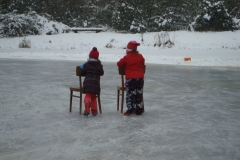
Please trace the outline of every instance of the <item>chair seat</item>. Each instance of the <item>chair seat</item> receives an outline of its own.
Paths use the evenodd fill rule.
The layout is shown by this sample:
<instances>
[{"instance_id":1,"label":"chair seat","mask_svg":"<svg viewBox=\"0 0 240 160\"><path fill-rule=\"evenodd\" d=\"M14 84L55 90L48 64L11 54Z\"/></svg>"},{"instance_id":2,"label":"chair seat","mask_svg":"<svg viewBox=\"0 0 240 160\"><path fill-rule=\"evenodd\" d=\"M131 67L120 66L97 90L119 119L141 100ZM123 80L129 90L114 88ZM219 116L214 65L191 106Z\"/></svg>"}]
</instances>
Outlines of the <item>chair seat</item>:
<instances>
[{"instance_id":1,"label":"chair seat","mask_svg":"<svg viewBox=\"0 0 240 160\"><path fill-rule=\"evenodd\" d=\"M70 90L73 91L80 92L81 91L80 87L70 87Z\"/></svg>"},{"instance_id":2,"label":"chair seat","mask_svg":"<svg viewBox=\"0 0 240 160\"><path fill-rule=\"evenodd\" d=\"M120 90L126 90L126 87L117 86L117 89Z\"/></svg>"}]
</instances>

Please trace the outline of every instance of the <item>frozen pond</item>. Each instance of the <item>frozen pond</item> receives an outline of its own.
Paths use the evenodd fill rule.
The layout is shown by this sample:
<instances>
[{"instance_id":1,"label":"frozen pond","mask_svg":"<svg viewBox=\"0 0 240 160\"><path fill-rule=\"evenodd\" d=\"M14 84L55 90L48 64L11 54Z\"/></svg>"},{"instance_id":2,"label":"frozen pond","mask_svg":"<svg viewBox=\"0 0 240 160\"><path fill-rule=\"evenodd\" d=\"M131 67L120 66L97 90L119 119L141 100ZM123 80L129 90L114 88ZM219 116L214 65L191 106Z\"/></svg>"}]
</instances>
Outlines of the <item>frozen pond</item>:
<instances>
[{"instance_id":1,"label":"frozen pond","mask_svg":"<svg viewBox=\"0 0 240 160\"><path fill-rule=\"evenodd\" d=\"M75 67L83 62L73 61L53 61L31 60L0 59L0 160L77 160L81 159L88 160L240 160L240 70L223 68L155 65L146 65L146 70L144 91L145 113L141 116L133 116L125 117L116 110L117 96L117 90L116 86L120 84L120 77L117 72L117 66L113 63L103 63L105 74L101 79L101 101L103 114L86 118L79 114L79 99L73 99L73 112L69 113L69 87L78 85L78 79L75 75Z\"/></svg>"}]
</instances>

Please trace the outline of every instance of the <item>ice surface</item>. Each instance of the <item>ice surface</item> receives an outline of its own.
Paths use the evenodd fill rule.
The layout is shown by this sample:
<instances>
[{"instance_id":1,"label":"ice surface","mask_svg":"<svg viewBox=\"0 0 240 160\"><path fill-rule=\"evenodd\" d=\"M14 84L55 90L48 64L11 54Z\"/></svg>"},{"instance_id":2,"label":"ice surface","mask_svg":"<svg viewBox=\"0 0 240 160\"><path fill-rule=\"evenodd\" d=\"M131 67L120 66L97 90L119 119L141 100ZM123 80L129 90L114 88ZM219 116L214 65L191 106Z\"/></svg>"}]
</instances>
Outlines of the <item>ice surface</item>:
<instances>
[{"instance_id":1,"label":"ice surface","mask_svg":"<svg viewBox=\"0 0 240 160\"><path fill-rule=\"evenodd\" d=\"M209 67L200 67L157 65L147 64L144 91L145 113L141 116L134 116L125 117L116 110L116 103L117 91L116 86L120 84L120 80L115 63L103 63L105 74L101 79L101 101L103 114L86 118L79 114L79 99L73 99L73 111L69 114L69 87L78 85L78 79L75 75L75 67L83 62L73 61L57 61L0 59L0 160L77 160L81 159L108 160L188 160L198 159L205 160L240 160L240 98L240 69L233 69Z\"/></svg>"}]
</instances>

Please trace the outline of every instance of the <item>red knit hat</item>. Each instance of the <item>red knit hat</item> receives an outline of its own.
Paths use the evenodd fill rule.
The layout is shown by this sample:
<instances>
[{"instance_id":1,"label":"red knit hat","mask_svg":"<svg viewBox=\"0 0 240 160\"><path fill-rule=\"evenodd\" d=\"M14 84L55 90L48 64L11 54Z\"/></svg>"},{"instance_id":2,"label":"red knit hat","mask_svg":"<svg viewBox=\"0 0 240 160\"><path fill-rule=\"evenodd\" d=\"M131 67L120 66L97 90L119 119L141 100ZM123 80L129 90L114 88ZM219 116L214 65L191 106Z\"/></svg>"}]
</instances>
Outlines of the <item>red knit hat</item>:
<instances>
[{"instance_id":1,"label":"red knit hat","mask_svg":"<svg viewBox=\"0 0 240 160\"><path fill-rule=\"evenodd\" d=\"M133 40L134 41L130 41L127 46L128 49L137 50L137 46L140 46L140 43L137 43L137 42Z\"/></svg>"},{"instance_id":2,"label":"red knit hat","mask_svg":"<svg viewBox=\"0 0 240 160\"><path fill-rule=\"evenodd\" d=\"M96 47L92 47L94 48L90 51L89 57L92 58L98 59L99 55L99 53Z\"/></svg>"}]
</instances>

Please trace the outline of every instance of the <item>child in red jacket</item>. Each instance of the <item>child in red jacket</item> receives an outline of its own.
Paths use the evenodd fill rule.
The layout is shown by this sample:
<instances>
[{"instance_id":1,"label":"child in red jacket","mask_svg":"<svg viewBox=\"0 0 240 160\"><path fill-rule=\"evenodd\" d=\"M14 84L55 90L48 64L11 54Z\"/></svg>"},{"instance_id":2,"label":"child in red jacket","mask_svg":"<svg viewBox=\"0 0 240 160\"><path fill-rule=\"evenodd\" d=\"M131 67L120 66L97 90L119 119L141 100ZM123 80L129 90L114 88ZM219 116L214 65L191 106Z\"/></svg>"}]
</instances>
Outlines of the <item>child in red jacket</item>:
<instances>
[{"instance_id":1,"label":"child in red jacket","mask_svg":"<svg viewBox=\"0 0 240 160\"><path fill-rule=\"evenodd\" d=\"M96 47L95 48L94 46L89 55L89 58L87 62L81 65L80 64L81 71L81 75L85 76L85 78L83 84L83 93L85 93L85 96L84 101L85 107L84 116L88 116L90 114L90 110L91 108L92 115L95 116L97 115L97 108L96 95L100 95L100 75L101 77L104 73L103 67L99 59L98 60L99 54L99 53Z\"/></svg>"},{"instance_id":2,"label":"child in red jacket","mask_svg":"<svg viewBox=\"0 0 240 160\"><path fill-rule=\"evenodd\" d=\"M126 55L117 62L117 66L121 68L121 67L125 67L125 76L126 80L125 84L126 88L126 99L127 111L123 113L125 114L123 115L127 115L127 116L131 114L136 113L136 115L140 115L142 114L143 102L143 94L144 78L144 74L143 67L145 63L145 60L143 56L137 50L137 46L141 45L135 41L130 41L127 46L126 51Z\"/></svg>"}]
</instances>

